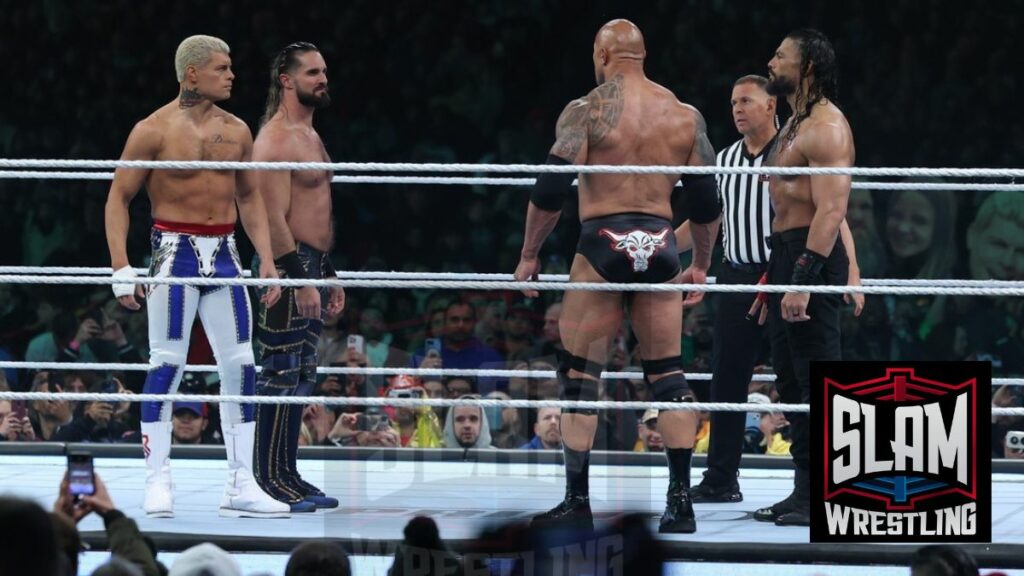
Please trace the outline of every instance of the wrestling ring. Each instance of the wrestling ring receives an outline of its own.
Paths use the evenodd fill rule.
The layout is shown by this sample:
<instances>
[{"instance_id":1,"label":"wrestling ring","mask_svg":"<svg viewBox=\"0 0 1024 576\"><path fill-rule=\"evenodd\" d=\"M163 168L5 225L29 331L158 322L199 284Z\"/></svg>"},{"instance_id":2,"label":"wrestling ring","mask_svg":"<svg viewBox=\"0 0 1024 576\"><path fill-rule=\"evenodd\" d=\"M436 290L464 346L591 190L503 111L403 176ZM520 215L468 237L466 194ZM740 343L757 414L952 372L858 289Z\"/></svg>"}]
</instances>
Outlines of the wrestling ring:
<instances>
[{"instance_id":1,"label":"wrestling ring","mask_svg":"<svg viewBox=\"0 0 1024 576\"><path fill-rule=\"evenodd\" d=\"M89 449L116 505L156 541L165 565L172 563L175 553L209 540L234 553L245 571L282 573L288 552L307 539L328 538L341 542L353 558L355 574L385 574L405 524L415 515L433 516L452 551L463 553L484 528L511 521L524 521L559 501L564 484L560 451L546 451L328 447L300 448L299 469L304 476L341 501L340 508L278 520L222 519L216 515L226 465L222 446L175 446L172 451L177 517L151 520L142 513L144 470L141 446L0 443L0 491L36 500L48 510L56 498L68 450ZM790 459L744 455L740 478L745 498L740 504L697 504L698 533L684 536L660 535L671 559L666 574L904 574L915 545L877 544L811 545L807 528L768 526L752 521L753 511L784 498L792 488L793 476ZM1024 296L1024 281L922 280L873 279L856 286L716 285L661 285L570 283L565 275L542 275L534 282L513 282L510 274L345 272L337 280L191 279L153 278L118 279L116 283L269 286L309 285L383 289L566 290L847 293L913 295ZM851 168L762 168L434 164L168 162L0 159L0 179L110 180L112 168L323 170L353 173L395 172L516 173L559 172L785 174L840 173L863 177L1021 178L1024 170L997 169ZM361 406L439 406L472 405L524 408L588 406L605 410L680 408L679 404L648 402L581 402L545 400L352 398L348 397L243 397L239 396L0 392L0 400L148 401L284 403ZM663 509L668 473L661 453L594 452L591 473L591 500L598 522L631 510L649 516L652 527ZM992 469L993 544L966 545L984 568L1024 574L1024 460L995 460ZM0 266L0 283L111 285L110 269L97 268ZM334 183L528 186L533 178L350 174L334 176ZM553 378L555 373L541 370L480 370L320 367L320 374L336 374ZM1022 191L1024 185L968 182L856 182L854 189L891 190ZM0 362L0 369L130 371L148 371L148 364ZM93 551L84 555L81 570L85 574L105 559L103 522L93 514L78 526ZM761 411L761 404L696 403L683 406L692 410ZM605 379L639 379L640 372L605 372ZM993 415L1024 416L1024 408L992 408ZM700 481L704 456L694 456L693 482ZM1024 379L994 378L993 385L1024 386ZM791 412L810 412L808 404L772 406ZM216 366L195 365L186 370L212 372ZM708 380L711 374L690 374L690 380Z\"/></svg>"}]
</instances>

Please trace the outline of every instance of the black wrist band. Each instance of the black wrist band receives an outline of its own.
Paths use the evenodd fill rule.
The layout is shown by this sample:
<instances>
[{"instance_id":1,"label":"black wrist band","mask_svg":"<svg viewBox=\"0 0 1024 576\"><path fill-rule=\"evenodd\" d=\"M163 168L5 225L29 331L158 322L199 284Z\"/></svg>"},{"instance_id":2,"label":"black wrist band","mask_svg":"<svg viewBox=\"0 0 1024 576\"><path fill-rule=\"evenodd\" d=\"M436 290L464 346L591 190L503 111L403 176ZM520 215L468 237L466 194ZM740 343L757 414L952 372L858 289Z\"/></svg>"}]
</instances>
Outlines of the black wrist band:
<instances>
[{"instance_id":1,"label":"black wrist band","mask_svg":"<svg viewBox=\"0 0 1024 576\"><path fill-rule=\"evenodd\" d=\"M275 264L283 269L288 278L293 279L300 279L307 278L307 274L305 268L300 260L296 251L292 251L281 256L275 259Z\"/></svg>"},{"instance_id":2,"label":"black wrist band","mask_svg":"<svg viewBox=\"0 0 1024 576\"><path fill-rule=\"evenodd\" d=\"M324 278L333 280L337 278L337 273L333 265L330 255L329 254L324 256L324 263L323 267L324 271Z\"/></svg>"},{"instance_id":3,"label":"black wrist band","mask_svg":"<svg viewBox=\"0 0 1024 576\"><path fill-rule=\"evenodd\" d=\"M792 284L799 285L806 285L813 284L818 280L822 269L825 263L826 257L811 250L807 249L796 259L792 276Z\"/></svg>"}]
</instances>

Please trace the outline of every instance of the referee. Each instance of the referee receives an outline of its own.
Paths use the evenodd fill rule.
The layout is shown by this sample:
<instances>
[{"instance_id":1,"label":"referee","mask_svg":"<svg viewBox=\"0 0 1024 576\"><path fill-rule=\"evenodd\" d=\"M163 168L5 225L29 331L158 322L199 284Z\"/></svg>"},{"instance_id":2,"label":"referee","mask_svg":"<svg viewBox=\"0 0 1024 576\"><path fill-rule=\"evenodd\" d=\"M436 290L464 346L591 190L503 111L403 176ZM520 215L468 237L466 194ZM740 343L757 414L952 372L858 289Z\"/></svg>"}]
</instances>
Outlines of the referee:
<instances>
[{"instance_id":1,"label":"referee","mask_svg":"<svg viewBox=\"0 0 1024 576\"><path fill-rule=\"evenodd\" d=\"M767 177L755 174L718 175L723 214L722 222L724 257L716 284L756 284L766 270L770 252L765 240L771 233L772 212ZM765 347L764 328L758 322L745 319L753 298L750 293L720 293L713 297L718 301L715 315L710 402L746 403L753 369ZM731 97L732 116L737 130L744 137L718 153L716 165L720 167L759 167L763 165L776 141L776 98L766 92L767 78L755 74L739 78L734 84ZM716 411L711 413L711 432L707 469L702 482L691 491L693 502L740 502L743 498L737 479L744 442L745 413Z\"/></svg>"},{"instance_id":2,"label":"referee","mask_svg":"<svg viewBox=\"0 0 1024 576\"><path fill-rule=\"evenodd\" d=\"M757 284L766 270L770 252L766 239L770 236L773 213L770 202L768 177L764 174L717 175L723 212L722 223L724 256L716 284ZM748 313L754 312L751 293L718 293L715 317L710 392L705 386L691 385L702 401L737 403L746 402L753 370L767 343L762 320L748 319ZM766 92L767 78L757 75L746 75L734 82L731 98L732 114L736 128L743 138L717 154L718 167L759 167L765 164L777 140L776 113L776 98ZM746 413L714 411L711 415L711 431L706 471L700 484L691 490L692 502L740 502L744 499L738 483L738 472L744 447ZM850 285L860 285L860 279L852 237L845 219L840 229L850 260ZM690 247L688 224L684 223L675 233L680 252ZM852 299L858 317L863 307L863 295L857 294Z\"/></svg>"}]
</instances>

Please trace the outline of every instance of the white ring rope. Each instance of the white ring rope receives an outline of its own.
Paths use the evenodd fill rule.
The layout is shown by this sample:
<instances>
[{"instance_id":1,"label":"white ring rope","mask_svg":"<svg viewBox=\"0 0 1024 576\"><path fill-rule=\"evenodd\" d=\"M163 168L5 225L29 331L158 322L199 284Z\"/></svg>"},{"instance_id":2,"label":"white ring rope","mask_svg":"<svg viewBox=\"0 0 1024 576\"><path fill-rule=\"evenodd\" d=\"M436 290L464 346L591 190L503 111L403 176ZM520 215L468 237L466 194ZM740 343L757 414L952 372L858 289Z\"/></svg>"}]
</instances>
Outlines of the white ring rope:
<instances>
[{"instance_id":1,"label":"white ring rope","mask_svg":"<svg viewBox=\"0 0 1024 576\"><path fill-rule=\"evenodd\" d=\"M137 169L220 170L310 170L364 172L486 172L507 173L588 173L643 174L726 174L892 176L901 177L939 177L1014 178L1024 177L1024 169L996 168L906 168L884 167L879 168L859 167L738 167L657 165L653 166L593 165L426 163L338 162L242 162L107 160L37 159L0 159L0 168L9 169L37 168L80 169L106 169L129 168Z\"/></svg>"},{"instance_id":2,"label":"white ring rope","mask_svg":"<svg viewBox=\"0 0 1024 576\"><path fill-rule=\"evenodd\" d=\"M117 402L191 402L257 404L316 404L329 406L432 407L475 406L488 407L537 408L548 407L611 410L644 410L649 409L691 411L759 412L785 412L806 413L810 412L809 404L786 404L695 402L588 401L463 398L459 399L427 399L375 397L371 398L311 396L258 396L191 394L143 394L107 393L40 392L0 392L0 400L44 401L49 400ZM998 416L1024 416L1024 408L1000 408L992 407L992 414Z\"/></svg>"},{"instance_id":3,"label":"white ring rope","mask_svg":"<svg viewBox=\"0 0 1024 576\"><path fill-rule=\"evenodd\" d=\"M385 367L320 367L315 371L319 374L388 376L401 374L409 376L468 377L491 378L528 378L549 379L558 377L554 370L473 369ZM121 371L148 371L152 367L147 363L109 363L0 361L0 369L29 369L66 371L70 370ZM601 379L618 380L642 380L644 376L643 372L620 371L604 371L601 375ZM992 378L992 386L1024 386L1024 378ZM185 365L184 372L217 372L219 368L215 365ZM686 373L686 379L696 381L712 380L712 373ZM753 374L751 381L774 382L777 377L773 374ZM261 367L257 366L255 370L260 371Z\"/></svg>"},{"instance_id":4,"label":"white ring rope","mask_svg":"<svg viewBox=\"0 0 1024 576\"><path fill-rule=\"evenodd\" d=\"M455 281L437 280L299 279L221 278L191 277L187 278L159 277L114 278L105 276L0 275L0 282L15 284L55 284L102 285L121 284L213 286L275 286L291 287L298 286L409 289L498 290L557 290L629 292L684 292L741 293L764 292L772 293L805 292L832 294L860 293L865 294L1002 296L1024 296L1024 284L1015 282L1012 286L979 288L966 286L890 286L775 285L769 284L747 285L696 284L661 284L554 282Z\"/></svg>"},{"instance_id":5,"label":"white ring rope","mask_svg":"<svg viewBox=\"0 0 1024 576\"><path fill-rule=\"evenodd\" d=\"M404 184L427 185L512 186L531 186L536 183L536 178L486 177L446 177L412 176L340 175L332 176L331 183L342 184ZM941 190L956 191L1024 191L1024 185L1009 183L957 183L935 182L878 182L858 181L852 183L852 189L888 191L910 190L931 191ZM0 171L0 179L33 179L110 181L114 177L114 172L55 172L33 171ZM682 187L681 182L677 182L675 187ZM578 185L578 180L571 185Z\"/></svg>"},{"instance_id":6,"label":"white ring rope","mask_svg":"<svg viewBox=\"0 0 1024 576\"><path fill-rule=\"evenodd\" d=\"M447 280L474 281L514 281L513 274L504 273L411 272L391 271L339 271L336 276L341 279ZM1008 280L936 279L887 279L862 279L863 286L959 286L979 288L992 287L1024 287L1024 281ZM112 274L112 269L108 267L64 267L26 266L0 266L0 283L4 280L4 275L30 274L57 275L93 275ZM539 274L539 282L569 282L569 274ZM134 269L137 274L147 274L149 269L140 267ZM707 277L707 284L716 284L716 277ZM250 270L243 270L243 276L251 277Z\"/></svg>"}]
</instances>

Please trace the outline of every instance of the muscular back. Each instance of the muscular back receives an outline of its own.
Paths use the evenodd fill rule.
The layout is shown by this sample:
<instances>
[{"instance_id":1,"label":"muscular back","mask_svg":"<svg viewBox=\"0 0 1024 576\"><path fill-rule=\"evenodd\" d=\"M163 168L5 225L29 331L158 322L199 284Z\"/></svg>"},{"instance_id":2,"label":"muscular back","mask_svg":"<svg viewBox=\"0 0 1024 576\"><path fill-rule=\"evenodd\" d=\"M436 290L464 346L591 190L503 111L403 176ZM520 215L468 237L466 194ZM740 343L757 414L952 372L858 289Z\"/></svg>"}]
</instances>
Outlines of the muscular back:
<instances>
[{"instance_id":1,"label":"muscular back","mask_svg":"<svg viewBox=\"0 0 1024 576\"><path fill-rule=\"evenodd\" d=\"M276 254L281 250L286 252L295 248L278 244L282 235L274 224L283 213L285 222L292 238L323 251L329 250L333 242L331 189L331 173L327 171L302 170L288 172L264 173L262 180L263 191L271 222L271 234ZM263 127L257 137L254 147L254 161L329 162L329 158L319 136L312 127L300 125L288 125L279 117L275 117Z\"/></svg>"},{"instance_id":2,"label":"muscular back","mask_svg":"<svg viewBox=\"0 0 1024 576\"><path fill-rule=\"evenodd\" d=\"M852 167L854 162L855 152L852 131L843 113L831 102L816 104L810 114L798 127L794 137L790 140L786 137L790 127L788 123L780 132L779 141L769 159L770 165L784 167L819 166L824 167ZM811 225L818 210L840 209L845 212L851 181L850 176L781 176L773 175L770 180L770 194L775 214L772 227L777 232Z\"/></svg>"},{"instance_id":3,"label":"muscular back","mask_svg":"<svg viewBox=\"0 0 1024 576\"><path fill-rule=\"evenodd\" d=\"M142 141L142 156L155 160L242 161L251 147L251 135L246 125L234 116L215 106L200 124L178 108L177 102L172 102L139 123L134 131ZM162 220L202 224L222 224L236 222L237 216L235 205L236 185L236 170L152 170L146 176L144 182L151 200L153 217Z\"/></svg>"},{"instance_id":4,"label":"muscular back","mask_svg":"<svg viewBox=\"0 0 1024 576\"><path fill-rule=\"evenodd\" d=\"M705 165L714 163L714 153L707 141L704 120L695 108L679 102L670 91L640 75L619 75L611 78L585 97L569 104L559 119L557 141L550 153L578 164L597 165ZM602 174L585 174L580 176L580 217L584 220L614 213L638 212L672 219L670 199L673 187L679 179L678 175Z\"/></svg>"}]
</instances>

